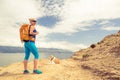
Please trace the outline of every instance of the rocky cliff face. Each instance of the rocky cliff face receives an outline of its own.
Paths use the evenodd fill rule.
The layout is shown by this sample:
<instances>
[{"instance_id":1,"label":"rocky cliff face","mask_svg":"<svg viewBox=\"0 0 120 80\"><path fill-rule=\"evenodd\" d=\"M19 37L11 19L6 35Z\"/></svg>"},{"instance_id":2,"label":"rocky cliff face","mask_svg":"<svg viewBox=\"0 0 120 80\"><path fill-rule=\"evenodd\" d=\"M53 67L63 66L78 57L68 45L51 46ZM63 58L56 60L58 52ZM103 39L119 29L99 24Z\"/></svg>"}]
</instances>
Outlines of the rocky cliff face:
<instances>
[{"instance_id":1,"label":"rocky cliff face","mask_svg":"<svg viewBox=\"0 0 120 80\"><path fill-rule=\"evenodd\" d=\"M103 40L95 44L92 44L89 48L85 49L75 52L72 58L75 60L80 60L81 65L80 66L85 69L91 70L95 75L102 77L103 80L120 80L120 30L118 33L106 36Z\"/></svg>"}]
</instances>

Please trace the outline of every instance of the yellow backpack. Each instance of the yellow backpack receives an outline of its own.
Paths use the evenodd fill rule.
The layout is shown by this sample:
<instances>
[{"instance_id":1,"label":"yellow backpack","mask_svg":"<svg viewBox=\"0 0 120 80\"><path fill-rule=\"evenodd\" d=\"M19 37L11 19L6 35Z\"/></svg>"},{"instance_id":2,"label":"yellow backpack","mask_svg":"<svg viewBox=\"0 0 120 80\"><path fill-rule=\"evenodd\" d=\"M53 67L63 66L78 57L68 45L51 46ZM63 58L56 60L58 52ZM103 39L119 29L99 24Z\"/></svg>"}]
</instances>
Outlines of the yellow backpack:
<instances>
[{"instance_id":1,"label":"yellow backpack","mask_svg":"<svg viewBox=\"0 0 120 80\"><path fill-rule=\"evenodd\" d=\"M35 41L35 39L34 38L30 36L30 25L28 24L23 24L20 28L20 40L22 41L26 41L30 40Z\"/></svg>"}]
</instances>

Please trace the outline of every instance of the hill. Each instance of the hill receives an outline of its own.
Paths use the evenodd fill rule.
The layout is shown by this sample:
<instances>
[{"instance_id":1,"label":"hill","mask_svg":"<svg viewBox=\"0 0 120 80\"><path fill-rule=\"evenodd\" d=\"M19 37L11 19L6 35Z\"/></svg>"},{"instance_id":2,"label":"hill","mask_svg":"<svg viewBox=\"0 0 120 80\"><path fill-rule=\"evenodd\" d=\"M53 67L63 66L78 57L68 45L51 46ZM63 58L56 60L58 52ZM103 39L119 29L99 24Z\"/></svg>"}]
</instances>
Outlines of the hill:
<instances>
[{"instance_id":1,"label":"hill","mask_svg":"<svg viewBox=\"0 0 120 80\"><path fill-rule=\"evenodd\" d=\"M120 30L118 33L106 36L103 40L95 44L92 44L89 48L85 49L75 52L72 58L76 60L79 60L81 65L80 66L85 69L92 71L95 75L99 76L104 80L120 80Z\"/></svg>"}]
</instances>

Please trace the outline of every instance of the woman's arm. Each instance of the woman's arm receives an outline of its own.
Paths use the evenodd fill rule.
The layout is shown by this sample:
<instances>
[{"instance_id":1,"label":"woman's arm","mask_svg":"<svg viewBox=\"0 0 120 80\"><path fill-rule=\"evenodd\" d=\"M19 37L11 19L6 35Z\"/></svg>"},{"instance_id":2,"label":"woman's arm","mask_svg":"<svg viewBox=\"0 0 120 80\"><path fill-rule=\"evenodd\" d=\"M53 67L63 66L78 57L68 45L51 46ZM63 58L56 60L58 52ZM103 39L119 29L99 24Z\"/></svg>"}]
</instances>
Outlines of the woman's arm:
<instances>
[{"instance_id":1,"label":"woman's arm","mask_svg":"<svg viewBox=\"0 0 120 80\"><path fill-rule=\"evenodd\" d=\"M31 27L30 30L30 35L35 35L39 34L38 30L37 32L33 32L33 31L35 28L35 27Z\"/></svg>"}]
</instances>

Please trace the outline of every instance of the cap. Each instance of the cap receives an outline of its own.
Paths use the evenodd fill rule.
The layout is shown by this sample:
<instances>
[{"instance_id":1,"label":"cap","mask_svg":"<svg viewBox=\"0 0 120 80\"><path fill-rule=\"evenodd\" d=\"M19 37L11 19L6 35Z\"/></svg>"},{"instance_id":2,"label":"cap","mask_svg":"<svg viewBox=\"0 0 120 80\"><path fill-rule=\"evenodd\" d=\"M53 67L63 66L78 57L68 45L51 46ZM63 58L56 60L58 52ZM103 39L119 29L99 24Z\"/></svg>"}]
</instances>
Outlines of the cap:
<instances>
[{"instance_id":1,"label":"cap","mask_svg":"<svg viewBox=\"0 0 120 80\"><path fill-rule=\"evenodd\" d=\"M29 21L38 21L34 18L29 18Z\"/></svg>"}]
</instances>

